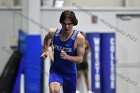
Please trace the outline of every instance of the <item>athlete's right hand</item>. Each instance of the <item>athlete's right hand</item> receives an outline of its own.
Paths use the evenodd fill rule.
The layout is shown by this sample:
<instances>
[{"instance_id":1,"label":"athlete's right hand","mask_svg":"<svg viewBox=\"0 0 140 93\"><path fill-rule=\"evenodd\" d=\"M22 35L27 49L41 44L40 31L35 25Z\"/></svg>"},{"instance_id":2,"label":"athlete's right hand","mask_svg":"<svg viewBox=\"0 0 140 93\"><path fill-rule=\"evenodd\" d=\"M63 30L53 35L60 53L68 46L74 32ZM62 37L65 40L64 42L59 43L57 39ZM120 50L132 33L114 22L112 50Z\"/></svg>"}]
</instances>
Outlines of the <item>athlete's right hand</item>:
<instances>
[{"instance_id":1,"label":"athlete's right hand","mask_svg":"<svg viewBox=\"0 0 140 93\"><path fill-rule=\"evenodd\" d=\"M48 54L48 52L43 52L41 56L41 57L43 60L47 58Z\"/></svg>"}]
</instances>

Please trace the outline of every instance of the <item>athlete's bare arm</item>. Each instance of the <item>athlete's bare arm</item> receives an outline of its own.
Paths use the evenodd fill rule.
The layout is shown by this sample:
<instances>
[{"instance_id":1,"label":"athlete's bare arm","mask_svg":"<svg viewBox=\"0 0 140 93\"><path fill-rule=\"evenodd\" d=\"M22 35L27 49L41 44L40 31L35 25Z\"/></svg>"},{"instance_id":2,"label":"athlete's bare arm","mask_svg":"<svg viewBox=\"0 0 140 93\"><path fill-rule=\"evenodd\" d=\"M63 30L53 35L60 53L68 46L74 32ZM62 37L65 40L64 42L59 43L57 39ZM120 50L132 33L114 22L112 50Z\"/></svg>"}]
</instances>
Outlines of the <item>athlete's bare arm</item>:
<instances>
[{"instance_id":1,"label":"athlete's bare arm","mask_svg":"<svg viewBox=\"0 0 140 93\"><path fill-rule=\"evenodd\" d=\"M84 36L80 33L78 33L75 43L75 48L77 52L77 54L78 55L74 56L67 55L65 51L62 51L60 55L62 59L66 59L73 62L80 63L83 61L83 57L85 52L85 40Z\"/></svg>"},{"instance_id":2,"label":"athlete's bare arm","mask_svg":"<svg viewBox=\"0 0 140 93\"><path fill-rule=\"evenodd\" d=\"M42 54L41 56L44 60L46 58L48 54L47 53L48 49L50 45L53 40L54 34L56 30L55 28L51 28L47 35L45 36L43 45Z\"/></svg>"}]
</instances>

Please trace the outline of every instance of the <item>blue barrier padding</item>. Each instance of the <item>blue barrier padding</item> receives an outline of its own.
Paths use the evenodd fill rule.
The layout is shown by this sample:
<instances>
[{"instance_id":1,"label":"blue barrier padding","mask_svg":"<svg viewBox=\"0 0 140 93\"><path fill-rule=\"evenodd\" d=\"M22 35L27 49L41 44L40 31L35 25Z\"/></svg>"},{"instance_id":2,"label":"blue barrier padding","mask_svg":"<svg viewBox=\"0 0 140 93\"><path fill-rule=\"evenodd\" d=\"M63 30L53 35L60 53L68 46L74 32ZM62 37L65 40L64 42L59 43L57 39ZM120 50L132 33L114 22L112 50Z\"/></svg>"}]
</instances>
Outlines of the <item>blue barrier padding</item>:
<instances>
[{"instance_id":1,"label":"blue barrier padding","mask_svg":"<svg viewBox=\"0 0 140 93\"><path fill-rule=\"evenodd\" d=\"M96 93L102 93L101 90L101 74L100 63L101 65L100 60L100 33L86 33L86 37L89 43L91 50L91 59L92 57L91 62L91 83L92 91L94 91Z\"/></svg>"},{"instance_id":2,"label":"blue barrier padding","mask_svg":"<svg viewBox=\"0 0 140 93\"><path fill-rule=\"evenodd\" d=\"M30 35L26 36L26 43L25 41L26 47L25 55L26 59L25 72L25 92L28 93L40 93L41 89L41 70L42 72L41 67L41 61L40 57L41 53L41 39L40 35Z\"/></svg>"},{"instance_id":3,"label":"blue barrier padding","mask_svg":"<svg viewBox=\"0 0 140 93\"><path fill-rule=\"evenodd\" d=\"M103 87L102 91L104 91L101 93L116 93L116 76L115 72L116 70L116 66L115 62L116 58L115 51L116 53L115 46L116 46L115 39L115 33L101 33L100 37L101 39L101 61L102 65L101 63L102 75L102 87Z\"/></svg>"}]
</instances>

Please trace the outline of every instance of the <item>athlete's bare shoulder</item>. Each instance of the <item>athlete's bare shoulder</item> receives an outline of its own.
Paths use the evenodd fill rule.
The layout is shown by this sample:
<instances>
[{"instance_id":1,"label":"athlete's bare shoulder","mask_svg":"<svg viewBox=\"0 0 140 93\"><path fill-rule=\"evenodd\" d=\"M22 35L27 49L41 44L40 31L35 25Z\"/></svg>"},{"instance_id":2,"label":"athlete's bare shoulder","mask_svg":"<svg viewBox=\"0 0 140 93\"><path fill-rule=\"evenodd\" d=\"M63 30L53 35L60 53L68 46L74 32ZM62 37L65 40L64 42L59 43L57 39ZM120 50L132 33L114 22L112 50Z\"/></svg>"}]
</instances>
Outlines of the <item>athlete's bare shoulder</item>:
<instances>
[{"instance_id":1,"label":"athlete's bare shoulder","mask_svg":"<svg viewBox=\"0 0 140 93\"><path fill-rule=\"evenodd\" d=\"M50 28L48 34L45 36L48 37L49 39L53 39L54 35L56 31L56 28Z\"/></svg>"},{"instance_id":2,"label":"athlete's bare shoulder","mask_svg":"<svg viewBox=\"0 0 140 93\"><path fill-rule=\"evenodd\" d=\"M85 44L85 39L83 35L79 32L77 35L77 39L76 37L77 43L79 43Z\"/></svg>"},{"instance_id":3,"label":"athlete's bare shoulder","mask_svg":"<svg viewBox=\"0 0 140 93\"><path fill-rule=\"evenodd\" d=\"M56 33L56 28L50 28L49 30L49 34L50 33L54 35L55 31Z\"/></svg>"}]
</instances>

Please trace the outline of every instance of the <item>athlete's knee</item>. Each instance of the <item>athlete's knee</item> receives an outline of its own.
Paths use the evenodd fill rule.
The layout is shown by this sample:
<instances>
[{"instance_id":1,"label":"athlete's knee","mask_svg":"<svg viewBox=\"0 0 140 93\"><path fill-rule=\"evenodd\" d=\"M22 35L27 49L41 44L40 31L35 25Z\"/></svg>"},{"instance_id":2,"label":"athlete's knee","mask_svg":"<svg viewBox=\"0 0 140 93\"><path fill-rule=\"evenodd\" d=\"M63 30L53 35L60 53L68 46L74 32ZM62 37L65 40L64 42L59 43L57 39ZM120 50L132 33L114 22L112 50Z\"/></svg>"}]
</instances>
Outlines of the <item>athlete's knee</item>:
<instances>
[{"instance_id":1,"label":"athlete's knee","mask_svg":"<svg viewBox=\"0 0 140 93\"><path fill-rule=\"evenodd\" d=\"M59 93L60 89L60 88L55 86L51 86L50 89L51 93Z\"/></svg>"},{"instance_id":2,"label":"athlete's knee","mask_svg":"<svg viewBox=\"0 0 140 93\"><path fill-rule=\"evenodd\" d=\"M60 90L56 88L52 88L51 90L50 88L51 93L59 93Z\"/></svg>"},{"instance_id":3,"label":"athlete's knee","mask_svg":"<svg viewBox=\"0 0 140 93\"><path fill-rule=\"evenodd\" d=\"M57 82L52 82L54 83L50 83L50 92L53 93L59 93L60 89L60 84Z\"/></svg>"}]
</instances>

